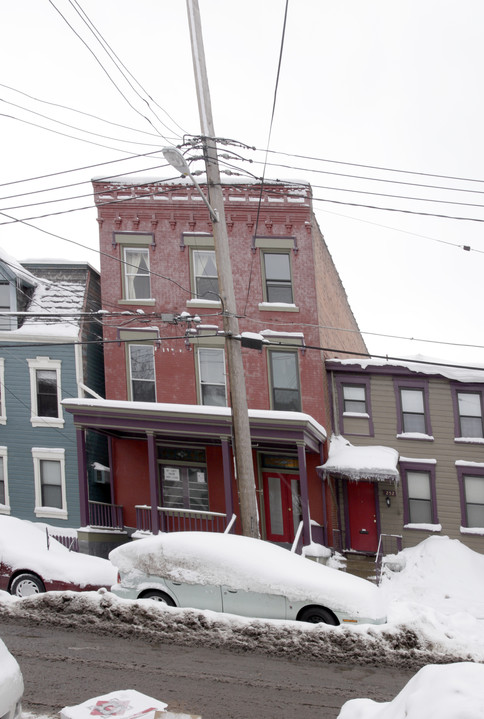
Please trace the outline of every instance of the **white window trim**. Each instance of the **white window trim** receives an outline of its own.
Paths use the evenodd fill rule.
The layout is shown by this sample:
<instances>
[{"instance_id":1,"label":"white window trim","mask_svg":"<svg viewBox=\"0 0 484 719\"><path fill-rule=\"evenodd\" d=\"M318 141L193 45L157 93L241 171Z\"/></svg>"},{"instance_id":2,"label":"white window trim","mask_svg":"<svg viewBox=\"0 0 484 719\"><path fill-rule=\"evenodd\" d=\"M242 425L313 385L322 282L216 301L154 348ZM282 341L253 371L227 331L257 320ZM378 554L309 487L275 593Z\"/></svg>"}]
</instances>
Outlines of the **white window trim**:
<instances>
[{"instance_id":1,"label":"white window trim","mask_svg":"<svg viewBox=\"0 0 484 719\"><path fill-rule=\"evenodd\" d=\"M34 359L27 359L30 375L31 403L31 423L33 427L42 427L63 428L65 424L61 402L62 397L61 382L61 360L54 360L47 357L38 357ZM37 402L37 379L36 374L37 370L56 370L57 393L58 413L58 417L43 417L38 415Z\"/></svg>"},{"instance_id":2,"label":"white window trim","mask_svg":"<svg viewBox=\"0 0 484 719\"><path fill-rule=\"evenodd\" d=\"M202 405L203 403L202 381L201 376L201 369L200 350L222 351L223 355L224 367L224 372L223 376L224 380L223 384L225 396L225 406L228 406L227 385L226 353L224 347L219 347L209 346L206 344L198 346L197 357L197 386L198 404ZM206 406L219 406L217 405L203 405ZM223 386L221 382L219 386Z\"/></svg>"},{"instance_id":3,"label":"white window trim","mask_svg":"<svg viewBox=\"0 0 484 719\"><path fill-rule=\"evenodd\" d=\"M157 403L157 382L156 373L155 352L155 348L153 342L143 342L134 340L126 343L127 353L128 388L128 395L129 401L136 401L132 399L134 395L133 388L132 362L131 347L138 346L149 347L152 349L153 357L153 380L143 380L141 381L152 382L154 387L154 397L155 395L154 403Z\"/></svg>"},{"instance_id":4,"label":"white window trim","mask_svg":"<svg viewBox=\"0 0 484 719\"><path fill-rule=\"evenodd\" d=\"M34 511L36 516L42 518L47 518L68 519L66 496L65 465L65 450L62 448L42 448L34 447L31 449L34 467L35 505ZM61 475L61 486L62 508L48 507L42 505L40 462L42 460L60 461Z\"/></svg>"},{"instance_id":5,"label":"white window trim","mask_svg":"<svg viewBox=\"0 0 484 719\"><path fill-rule=\"evenodd\" d=\"M6 398L5 394L4 371L4 358L0 358L0 425L5 425L7 421L6 410Z\"/></svg>"},{"instance_id":6,"label":"white window trim","mask_svg":"<svg viewBox=\"0 0 484 719\"><path fill-rule=\"evenodd\" d=\"M0 446L0 456L3 462L4 483L5 491L5 504L0 504L0 514L10 514L10 503L8 487L8 451L6 446Z\"/></svg>"},{"instance_id":7,"label":"white window trim","mask_svg":"<svg viewBox=\"0 0 484 719\"><path fill-rule=\"evenodd\" d=\"M129 292L128 287L129 284L128 279L129 274L128 271L131 267L131 265L126 258L126 253L130 251L147 251L147 256L148 274L150 286L149 287L150 295L152 295L152 282L151 261L148 242L135 243L135 247L128 243L121 245L122 249L122 258L123 262L122 269L122 297L118 300L118 304L123 304L127 305L140 304L150 305L155 304L155 299L151 297L132 298L128 297Z\"/></svg>"}]
</instances>

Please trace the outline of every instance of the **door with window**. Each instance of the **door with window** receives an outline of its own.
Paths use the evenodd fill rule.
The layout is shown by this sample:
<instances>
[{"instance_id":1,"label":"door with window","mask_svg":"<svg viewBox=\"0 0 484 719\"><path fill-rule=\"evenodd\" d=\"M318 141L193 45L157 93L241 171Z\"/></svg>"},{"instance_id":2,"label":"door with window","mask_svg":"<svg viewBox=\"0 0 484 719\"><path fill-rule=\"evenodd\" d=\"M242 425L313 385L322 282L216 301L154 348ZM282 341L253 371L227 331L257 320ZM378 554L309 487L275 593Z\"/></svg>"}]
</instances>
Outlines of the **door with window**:
<instances>
[{"instance_id":1,"label":"door with window","mask_svg":"<svg viewBox=\"0 0 484 719\"><path fill-rule=\"evenodd\" d=\"M276 471L263 471L262 475L263 485L266 534L266 540L282 543L292 543L302 516L299 487L299 476L292 474L281 473Z\"/></svg>"},{"instance_id":2,"label":"door with window","mask_svg":"<svg viewBox=\"0 0 484 719\"><path fill-rule=\"evenodd\" d=\"M350 537L350 548L356 551L367 552L372 553L377 551L378 545L378 539L376 509L376 501L375 486L373 482L365 481L347 481L347 495Z\"/></svg>"}]
</instances>

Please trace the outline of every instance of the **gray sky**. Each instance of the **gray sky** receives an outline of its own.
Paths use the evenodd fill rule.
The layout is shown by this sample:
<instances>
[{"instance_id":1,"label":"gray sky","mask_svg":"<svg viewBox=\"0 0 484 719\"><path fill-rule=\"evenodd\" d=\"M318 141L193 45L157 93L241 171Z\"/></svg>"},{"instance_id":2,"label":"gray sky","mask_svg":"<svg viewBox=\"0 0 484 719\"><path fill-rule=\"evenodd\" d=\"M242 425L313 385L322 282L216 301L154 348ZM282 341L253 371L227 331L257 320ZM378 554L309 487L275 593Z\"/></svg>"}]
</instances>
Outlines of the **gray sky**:
<instances>
[{"instance_id":1,"label":"gray sky","mask_svg":"<svg viewBox=\"0 0 484 719\"><path fill-rule=\"evenodd\" d=\"M287 27L266 178L306 180L313 184L317 217L371 352L406 358L420 353L443 360L484 364L481 287L484 259L483 95L480 82L484 56L482 37L484 6L480 0L339 0L289 0ZM0 215L0 246L19 259L55 256L87 260L96 265L98 238L94 209L64 212L92 205L90 177L143 170L145 175L170 177L162 157L125 159L179 141L183 133L196 134L200 132L185 2L181 0L18 0L0 7L2 73L0 131L1 144L0 211L18 219L50 215L30 222L71 242L53 237ZM286 0L200 0L200 4L216 133L261 149L240 154L262 163L268 139ZM87 29L76 9L84 12L152 100L140 100ZM119 162L26 183L18 181L115 160ZM350 203L465 218L461 220L357 207ZM236 162L242 171L262 176L263 164ZM132 128L125 129L61 108L60 104ZM21 108L112 138L98 137L59 124ZM63 136L60 132L98 142L99 146ZM47 188L60 188L35 195L18 195ZM435 341L479 346L475 348L439 344ZM52 133L26 122L57 130ZM91 47L99 63L76 33ZM379 335L398 335L402 341ZM72 30L54 7L67 18ZM37 102L19 92L44 101Z\"/></svg>"}]
</instances>

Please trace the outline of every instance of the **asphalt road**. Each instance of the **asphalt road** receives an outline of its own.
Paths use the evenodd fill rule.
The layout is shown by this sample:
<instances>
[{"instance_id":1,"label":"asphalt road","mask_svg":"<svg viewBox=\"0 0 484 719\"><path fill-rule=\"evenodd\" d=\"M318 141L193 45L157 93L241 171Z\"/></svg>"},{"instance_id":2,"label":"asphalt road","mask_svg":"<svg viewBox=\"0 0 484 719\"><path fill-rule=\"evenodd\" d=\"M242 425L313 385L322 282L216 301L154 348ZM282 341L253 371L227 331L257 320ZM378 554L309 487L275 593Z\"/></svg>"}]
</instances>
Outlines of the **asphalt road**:
<instances>
[{"instance_id":1,"label":"asphalt road","mask_svg":"<svg viewBox=\"0 0 484 719\"><path fill-rule=\"evenodd\" d=\"M24 709L35 714L53 715L65 706L77 704L96 696L119 689L134 689L167 703L169 710L201 715L205 719L315 719L336 719L342 705L350 698L368 697L378 701L390 701L415 672L394 668L330 664L305 660L300 657L292 659L274 658L255 653L234 653L221 649L181 646L167 643L147 644L140 640L98 635L89 631L88 623L84 632L48 626L26 620L2 618L0 635L20 664L25 681Z\"/></svg>"}]
</instances>

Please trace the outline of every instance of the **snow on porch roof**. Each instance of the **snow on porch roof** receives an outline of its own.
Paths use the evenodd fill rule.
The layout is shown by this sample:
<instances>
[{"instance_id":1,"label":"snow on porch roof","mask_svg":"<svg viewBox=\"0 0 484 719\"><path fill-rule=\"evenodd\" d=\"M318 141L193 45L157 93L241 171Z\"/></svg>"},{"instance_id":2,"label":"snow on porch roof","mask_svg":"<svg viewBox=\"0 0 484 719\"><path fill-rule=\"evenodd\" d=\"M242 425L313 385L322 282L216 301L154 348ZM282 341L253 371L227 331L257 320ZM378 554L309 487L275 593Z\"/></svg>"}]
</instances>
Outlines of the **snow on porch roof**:
<instances>
[{"instance_id":1,"label":"snow on porch roof","mask_svg":"<svg viewBox=\"0 0 484 719\"><path fill-rule=\"evenodd\" d=\"M399 455L395 449L383 446L364 446L357 447L353 445L340 435L333 435L331 439L328 461L317 469L325 476L331 476L353 480L360 480L364 479L377 481L392 480L398 481L399 477L397 466Z\"/></svg>"}]
</instances>

